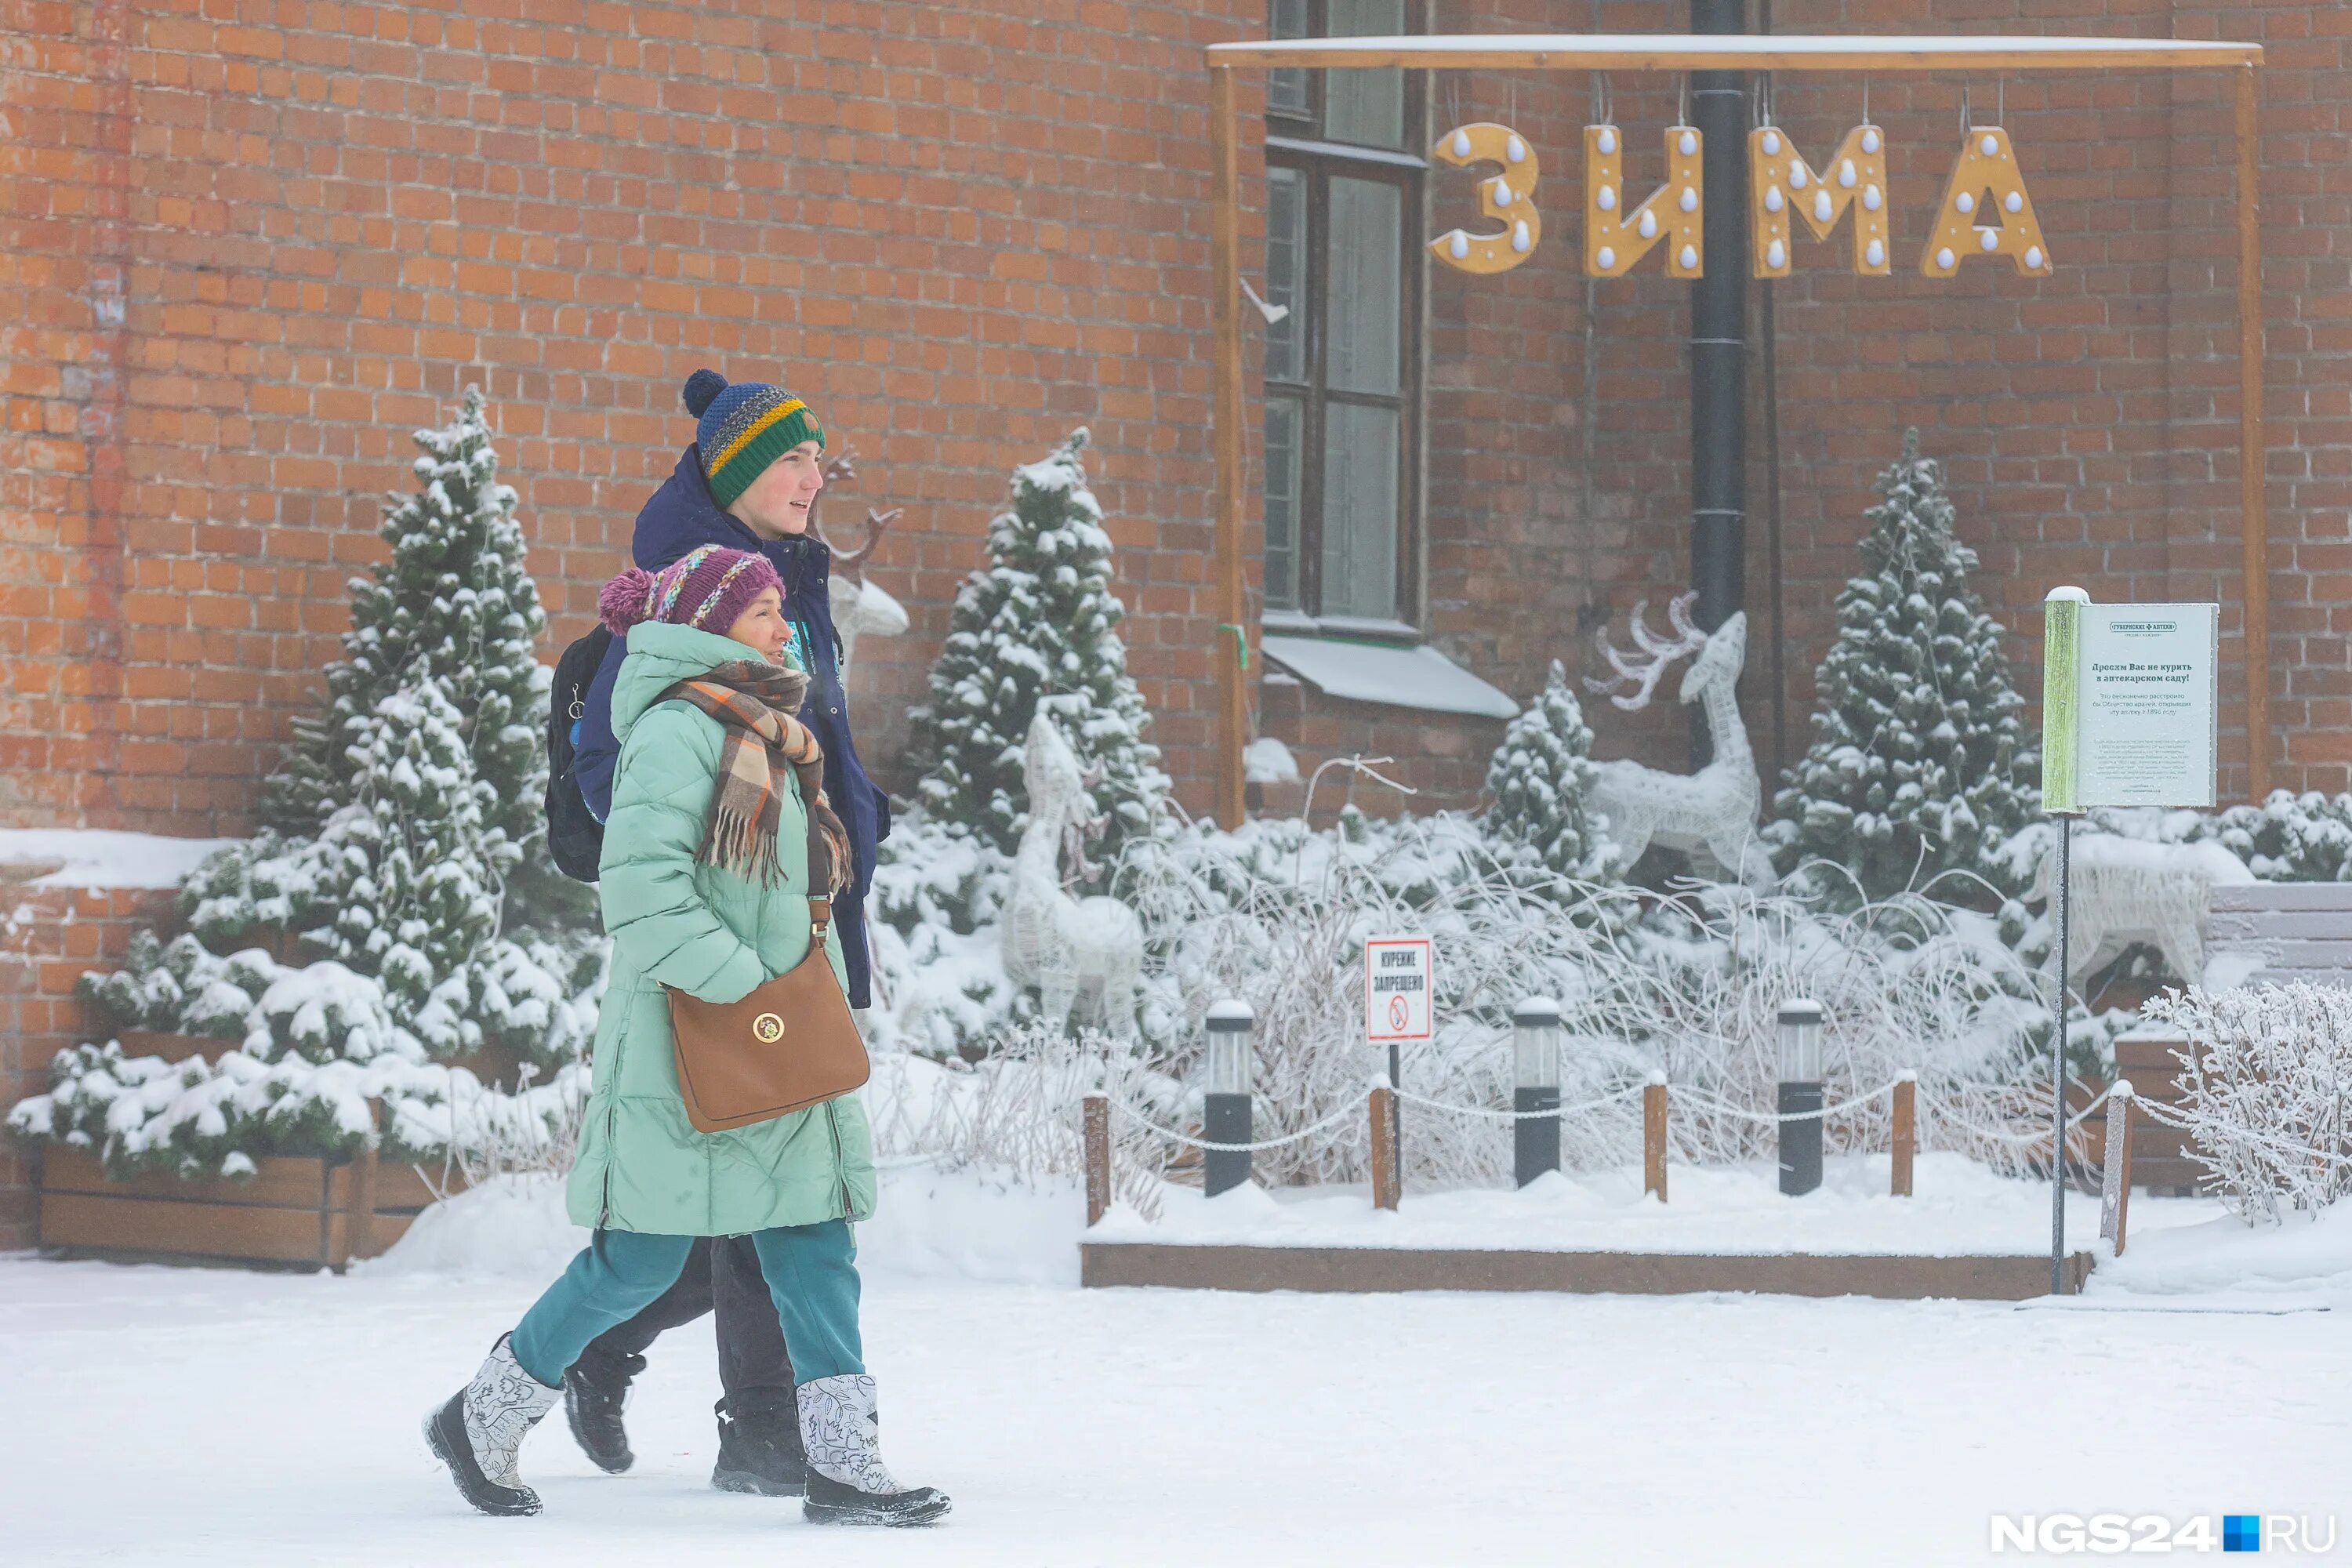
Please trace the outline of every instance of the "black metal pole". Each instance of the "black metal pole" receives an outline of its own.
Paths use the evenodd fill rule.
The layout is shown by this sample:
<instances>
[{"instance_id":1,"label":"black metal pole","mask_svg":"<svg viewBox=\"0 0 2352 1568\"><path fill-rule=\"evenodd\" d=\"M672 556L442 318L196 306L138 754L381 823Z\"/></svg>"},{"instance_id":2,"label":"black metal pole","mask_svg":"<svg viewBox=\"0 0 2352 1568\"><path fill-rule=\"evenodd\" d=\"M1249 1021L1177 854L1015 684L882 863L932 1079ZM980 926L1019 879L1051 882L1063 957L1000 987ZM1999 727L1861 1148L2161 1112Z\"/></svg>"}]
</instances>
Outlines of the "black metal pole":
<instances>
[{"instance_id":1,"label":"black metal pole","mask_svg":"<svg viewBox=\"0 0 2352 1568\"><path fill-rule=\"evenodd\" d=\"M1747 76L1736 71L1697 71L1690 75L1691 120L1704 139L1704 275L1692 282L1691 335L1693 491L1692 577L1697 625L1711 631L1744 606L1746 305L1748 272L1746 189ZM1747 0L1691 0L1691 31L1695 34L1736 35L1746 32ZM1694 760L1701 766L1712 756L1704 715L1693 710Z\"/></svg>"}]
</instances>

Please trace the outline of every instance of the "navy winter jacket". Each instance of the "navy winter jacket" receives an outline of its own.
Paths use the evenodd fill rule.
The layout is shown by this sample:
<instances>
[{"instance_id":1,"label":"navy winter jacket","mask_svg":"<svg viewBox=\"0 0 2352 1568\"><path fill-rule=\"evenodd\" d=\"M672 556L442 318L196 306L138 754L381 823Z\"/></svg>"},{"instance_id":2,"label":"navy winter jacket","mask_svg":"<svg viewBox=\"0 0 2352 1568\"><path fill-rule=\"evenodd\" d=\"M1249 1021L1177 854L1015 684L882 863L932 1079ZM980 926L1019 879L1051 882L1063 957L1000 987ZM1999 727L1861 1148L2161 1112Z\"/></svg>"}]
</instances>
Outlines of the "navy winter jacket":
<instances>
[{"instance_id":1,"label":"navy winter jacket","mask_svg":"<svg viewBox=\"0 0 2352 1568\"><path fill-rule=\"evenodd\" d=\"M787 616L806 629L811 683L800 718L814 731L824 752L825 793L848 830L855 861L855 882L834 901L834 927L840 936L852 1006L869 1006L870 963L862 904L870 889L878 843L890 832L889 802L866 776L852 744L829 602L829 551L813 535L763 541L744 523L719 508L710 493L697 446L688 446L672 475L648 500L636 520L631 551L636 566L656 572L702 544L760 552L775 566L784 585ZM590 686L576 743L574 773L587 805L600 822L609 815L619 748L610 718L613 695L627 641L615 637Z\"/></svg>"}]
</instances>

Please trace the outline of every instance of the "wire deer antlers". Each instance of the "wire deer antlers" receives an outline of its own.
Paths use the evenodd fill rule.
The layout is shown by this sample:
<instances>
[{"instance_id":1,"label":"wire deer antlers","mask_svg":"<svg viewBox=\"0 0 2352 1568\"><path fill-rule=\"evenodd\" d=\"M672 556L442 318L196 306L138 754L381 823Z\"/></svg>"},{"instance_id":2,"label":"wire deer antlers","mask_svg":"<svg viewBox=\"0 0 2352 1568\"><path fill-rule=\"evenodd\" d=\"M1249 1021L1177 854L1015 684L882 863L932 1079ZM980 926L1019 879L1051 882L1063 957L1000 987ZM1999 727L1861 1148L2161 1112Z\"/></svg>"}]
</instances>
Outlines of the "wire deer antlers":
<instances>
[{"instance_id":1,"label":"wire deer antlers","mask_svg":"<svg viewBox=\"0 0 2352 1568\"><path fill-rule=\"evenodd\" d=\"M1646 707L1667 667L1679 658L1704 649L1709 637L1690 618L1696 596L1694 592L1669 600L1666 616L1676 635L1673 639L1656 637L1646 626L1647 600L1640 601L1630 616L1631 636L1646 658L1622 653L1609 643L1605 628L1595 634L1596 647L1615 673L1608 681L1588 679L1585 685L1596 693L1609 693L1612 704L1628 712ZM1633 687L1633 695L1621 695L1621 688Z\"/></svg>"}]
</instances>

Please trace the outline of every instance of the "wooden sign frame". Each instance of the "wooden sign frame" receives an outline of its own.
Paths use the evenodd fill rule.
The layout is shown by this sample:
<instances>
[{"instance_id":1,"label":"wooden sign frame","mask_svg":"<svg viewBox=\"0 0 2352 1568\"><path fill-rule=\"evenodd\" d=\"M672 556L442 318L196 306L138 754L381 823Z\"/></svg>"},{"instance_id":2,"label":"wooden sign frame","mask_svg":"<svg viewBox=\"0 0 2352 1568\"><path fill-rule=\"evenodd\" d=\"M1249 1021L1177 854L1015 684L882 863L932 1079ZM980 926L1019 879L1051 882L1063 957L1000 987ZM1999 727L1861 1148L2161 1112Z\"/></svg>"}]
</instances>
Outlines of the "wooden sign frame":
<instances>
[{"instance_id":1,"label":"wooden sign frame","mask_svg":"<svg viewBox=\"0 0 2352 1568\"><path fill-rule=\"evenodd\" d=\"M2228 70L2233 74L2237 205L2242 570L2250 791L2257 802L2268 795L2272 747L2266 570L2257 75L2264 56L2259 45L2223 41L2072 37L1939 37L1913 38L1781 36L1500 35L1341 38L1216 44L1203 51L1211 85L1213 399L1217 619L1221 628L1245 626L1242 529L1244 513L1244 403L1240 299L1239 122L1234 78L1237 69L1289 68L1685 72L1697 70L1899 74ZM1243 753L1249 739L1244 632L1213 645L1217 686L1215 816L1222 826L1236 828L1245 817Z\"/></svg>"}]
</instances>

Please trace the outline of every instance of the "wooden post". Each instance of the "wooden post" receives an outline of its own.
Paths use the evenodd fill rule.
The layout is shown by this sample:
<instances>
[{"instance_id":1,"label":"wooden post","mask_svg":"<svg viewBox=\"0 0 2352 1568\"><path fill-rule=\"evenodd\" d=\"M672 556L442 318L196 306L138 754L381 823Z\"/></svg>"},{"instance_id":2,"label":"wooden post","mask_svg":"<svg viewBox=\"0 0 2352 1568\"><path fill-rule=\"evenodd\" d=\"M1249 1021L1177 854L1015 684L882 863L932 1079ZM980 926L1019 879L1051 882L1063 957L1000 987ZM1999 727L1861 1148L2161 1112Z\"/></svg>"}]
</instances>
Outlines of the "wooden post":
<instances>
[{"instance_id":1,"label":"wooden post","mask_svg":"<svg viewBox=\"0 0 2352 1568\"><path fill-rule=\"evenodd\" d=\"M2105 1143L2103 1176L2101 1236L2113 1241L2114 1254L2119 1258L2125 1250L2131 1176L2131 1146L2130 1127L2135 1092L2129 1080L2119 1079L2109 1090L2105 1123Z\"/></svg>"},{"instance_id":2,"label":"wooden post","mask_svg":"<svg viewBox=\"0 0 2352 1568\"><path fill-rule=\"evenodd\" d=\"M1916 1137L1916 1074L1907 1071L1899 1077L1894 1089L1890 1193L1892 1196L1908 1197L1914 1194L1914 1163Z\"/></svg>"},{"instance_id":3,"label":"wooden post","mask_svg":"<svg viewBox=\"0 0 2352 1568\"><path fill-rule=\"evenodd\" d=\"M1401 1191L1396 1140L1395 1099L1392 1089L1384 1085L1377 1085L1370 1091L1369 1105L1372 1196L1376 1208L1393 1211L1399 1208Z\"/></svg>"},{"instance_id":4,"label":"wooden post","mask_svg":"<svg viewBox=\"0 0 2352 1568\"><path fill-rule=\"evenodd\" d=\"M2235 71L2235 130L2237 173L2239 259L2238 300L2241 397L2242 535L2250 800L2259 804L2269 793L2273 742L2270 714L2271 676L2267 635L2266 442L2263 411L2263 315L2259 226L2259 98L2256 68L2250 64Z\"/></svg>"},{"instance_id":5,"label":"wooden post","mask_svg":"<svg viewBox=\"0 0 2352 1568\"><path fill-rule=\"evenodd\" d=\"M1234 68L1220 63L1211 67L1213 408L1211 412L1213 453L1215 471L1214 532L1216 628L1213 631L1212 658L1217 684L1215 818L1227 830L1240 827L1245 813L1244 757L1248 732L1242 526L1244 490L1243 365L1240 302L1238 135Z\"/></svg>"},{"instance_id":6,"label":"wooden post","mask_svg":"<svg viewBox=\"0 0 2352 1568\"><path fill-rule=\"evenodd\" d=\"M378 1151L373 1136L354 1157L349 1184L346 1231L347 1260L370 1258L377 1255L373 1241L373 1221L376 1201ZM383 1106L379 1099L368 1100L371 1128L379 1138L383 1125Z\"/></svg>"},{"instance_id":7,"label":"wooden post","mask_svg":"<svg viewBox=\"0 0 2352 1568\"><path fill-rule=\"evenodd\" d=\"M1666 1157L1667 1086L1662 1074L1654 1074L1643 1091L1643 1167L1644 1194L1655 1194L1663 1204L1667 1199Z\"/></svg>"},{"instance_id":8,"label":"wooden post","mask_svg":"<svg viewBox=\"0 0 2352 1568\"><path fill-rule=\"evenodd\" d=\"M1083 1100L1083 1133L1086 1194L1088 1227L1099 1223L1110 1205L1112 1189L1108 1099L1102 1093L1088 1093Z\"/></svg>"}]
</instances>

